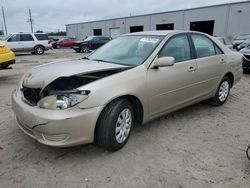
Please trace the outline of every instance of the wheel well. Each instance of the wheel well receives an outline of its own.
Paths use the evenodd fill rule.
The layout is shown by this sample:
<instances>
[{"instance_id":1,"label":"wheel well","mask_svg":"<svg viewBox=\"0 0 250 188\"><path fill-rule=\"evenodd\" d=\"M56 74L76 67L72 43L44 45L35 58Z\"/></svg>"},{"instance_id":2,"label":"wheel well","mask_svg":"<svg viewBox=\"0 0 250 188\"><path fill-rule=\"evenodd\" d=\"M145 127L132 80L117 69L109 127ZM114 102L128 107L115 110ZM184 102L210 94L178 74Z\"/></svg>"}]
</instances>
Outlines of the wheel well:
<instances>
[{"instance_id":1,"label":"wheel well","mask_svg":"<svg viewBox=\"0 0 250 188\"><path fill-rule=\"evenodd\" d=\"M229 78L231 82L231 88L233 86L234 82L234 75L230 72L228 72L225 76Z\"/></svg>"},{"instance_id":2,"label":"wheel well","mask_svg":"<svg viewBox=\"0 0 250 188\"><path fill-rule=\"evenodd\" d=\"M120 99L127 99L131 104L134 108L135 122L138 124L142 124L143 120L143 115L144 113L142 104L140 100L136 97L132 95L125 95L114 99L107 104L103 110L105 110L105 109L110 103Z\"/></svg>"},{"instance_id":3,"label":"wheel well","mask_svg":"<svg viewBox=\"0 0 250 188\"><path fill-rule=\"evenodd\" d=\"M42 45L37 45L33 48L35 49L37 47L41 47L45 49L46 48Z\"/></svg>"},{"instance_id":4,"label":"wheel well","mask_svg":"<svg viewBox=\"0 0 250 188\"><path fill-rule=\"evenodd\" d=\"M122 99L126 99L131 103L134 108L135 116L135 123L138 124L142 124L143 120L143 108L142 104L138 98L132 95L125 95L114 99L107 104L100 114L97 120L96 127L95 125L94 137L96 136L96 132L98 124L99 119L106 108L109 104L117 100Z\"/></svg>"}]
</instances>

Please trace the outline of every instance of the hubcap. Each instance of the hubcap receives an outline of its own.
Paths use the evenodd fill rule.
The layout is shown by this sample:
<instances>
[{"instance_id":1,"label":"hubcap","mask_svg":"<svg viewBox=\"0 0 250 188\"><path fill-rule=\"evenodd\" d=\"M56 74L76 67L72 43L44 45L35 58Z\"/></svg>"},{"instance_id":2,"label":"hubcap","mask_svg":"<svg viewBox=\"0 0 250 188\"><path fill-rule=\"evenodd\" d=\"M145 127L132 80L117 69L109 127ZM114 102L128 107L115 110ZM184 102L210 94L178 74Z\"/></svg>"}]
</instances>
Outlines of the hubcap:
<instances>
[{"instance_id":1,"label":"hubcap","mask_svg":"<svg viewBox=\"0 0 250 188\"><path fill-rule=\"evenodd\" d=\"M116 128L115 132L116 140L118 143L122 143L128 138L131 128L132 120L132 116L131 111L127 108L126 107L119 115L116 124Z\"/></svg>"},{"instance_id":2,"label":"hubcap","mask_svg":"<svg viewBox=\"0 0 250 188\"><path fill-rule=\"evenodd\" d=\"M37 48L37 53L40 54L41 54L43 50L41 49L43 48Z\"/></svg>"},{"instance_id":3,"label":"hubcap","mask_svg":"<svg viewBox=\"0 0 250 188\"><path fill-rule=\"evenodd\" d=\"M83 50L84 53L88 53L89 49L88 47L84 47Z\"/></svg>"},{"instance_id":4,"label":"hubcap","mask_svg":"<svg viewBox=\"0 0 250 188\"><path fill-rule=\"evenodd\" d=\"M226 81L222 82L222 83L219 89L219 99L222 103L223 102L226 100L229 93L229 87L230 87L228 82Z\"/></svg>"}]
</instances>

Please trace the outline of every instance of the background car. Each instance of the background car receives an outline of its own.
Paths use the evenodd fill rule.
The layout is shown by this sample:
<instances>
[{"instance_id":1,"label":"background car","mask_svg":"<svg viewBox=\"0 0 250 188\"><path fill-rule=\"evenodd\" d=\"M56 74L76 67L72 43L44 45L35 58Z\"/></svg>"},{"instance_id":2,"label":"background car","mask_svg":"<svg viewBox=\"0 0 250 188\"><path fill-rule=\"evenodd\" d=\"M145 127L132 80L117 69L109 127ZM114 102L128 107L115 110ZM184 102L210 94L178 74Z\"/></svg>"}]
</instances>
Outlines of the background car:
<instances>
[{"instance_id":1,"label":"background car","mask_svg":"<svg viewBox=\"0 0 250 188\"><path fill-rule=\"evenodd\" d=\"M243 70L245 71L249 71L250 69L250 45L246 47L240 50L240 51L243 55Z\"/></svg>"},{"instance_id":2,"label":"background car","mask_svg":"<svg viewBox=\"0 0 250 188\"><path fill-rule=\"evenodd\" d=\"M240 35L234 38L233 42L232 42L234 50L235 48L236 50L238 45L239 45L246 40L250 38L250 34L246 34L244 35Z\"/></svg>"},{"instance_id":3,"label":"background car","mask_svg":"<svg viewBox=\"0 0 250 188\"><path fill-rule=\"evenodd\" d=\"M72 47L74 43L77 39L75 38L65 38L61 39L55 42L52 42L51 44L54 49L57 49L63 47Z\"/></svg>"},{"instance_id":4,"label":"background car","mask_svg":"<svg viewBox=\"0 0 250 188\"><path fill-rule=\"evenodd\" d=\"M94 142L100 146L110 151L115 151L122 148L128 140L131 131L134 125L145 123L166 114L204 100L209 100L211 104L217 106L222 105L226 102L232 88L242 77L242 54L230 50L215 38L199 32L177 31L172 31L152 31L128 34L114 39L83 59L52 63L34 68L26 72L21 80L17 90L12 93L12 106L19 126L26 134L44 144L59 147L67 147Z\"/></svg>"},{"instance_id":5,"label":"background car","mask_svg":"<svg viewBox=\"0 0 250 188\"><path fill-rule=\"evenodd\" d=\"M31 52L39 55L44 54L44 51L51 49L51 46L49 44L49 39L47 34L43 33L13 33L3 39L3 41L12 51L17 52Z\"/></svg>"},{"instance_id":6,"label":"background car","mask_svg":"<svg viewBox=\"0 0 250 188\"><path fill-rule=\"evenodd\" d=\"M250 45L250 38L247 39L237 46L237 50L239 51L244 48Z\"/></svg>"},{"instance_id":7,"label":"background car","mask_svg":"<svg viewBox=\"0 0 250 188\"><path fill-rule=\"evenodd\" d=\"M15 63L15 56L13 52L12 52L10 48L7 47L4 43L0 42L0 69L4 69L8 67L10 65Z\"/></svg>"},{"instance_id":8,"label":"background car","mask_svg":"<svg viewBox=\"0 0 250 188\"><path fill-rule=\"evenodd\" d=\"M233 45L224 37L215 37L220 41L226 46L230 49L232 50L233 49Z\"/></svg>"},{"instance_id":9,"label":"background car","mask_svg":"<svg viewBox=\"0 0 250 188\"><path fill-rule=\"evenodd\" d=\"M52 37L49 37L49 44L51 44L58 41L59 39L60 41L60 39Z\"/></svg>"},{"instance_id":10,"label":"background car","mask_svg":"<svg viewBox=\"0 0 250 188\"><path fill-rule=\"evenodd\" d=\"M87 53L91 50L94 50L98 48L104 44L110 41L111 39L110 37L96 36L90 36L86 38L86 39L82 41L78 41L73 44L73 49L77 52L82 52Z\"/></svg>"}]
</instances>

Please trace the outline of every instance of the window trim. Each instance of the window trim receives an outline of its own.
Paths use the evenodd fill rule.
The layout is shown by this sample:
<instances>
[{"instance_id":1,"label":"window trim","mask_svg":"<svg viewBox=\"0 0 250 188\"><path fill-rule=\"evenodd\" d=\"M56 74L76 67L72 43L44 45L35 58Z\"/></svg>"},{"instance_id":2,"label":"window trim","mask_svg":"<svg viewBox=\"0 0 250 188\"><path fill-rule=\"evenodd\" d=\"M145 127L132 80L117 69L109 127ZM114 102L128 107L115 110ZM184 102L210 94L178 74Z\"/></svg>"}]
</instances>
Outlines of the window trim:
<instances>
[{"instance_id":1,"label":"window trim","mask_svg":"<svg viewBox=\"0 0 250 188\"><path fill-rule=\"evenodd\" d=\"M203 34L200 33L190 32L186 34L189 35L191 41L190 41L192 44L193 48L194 52L193 50L194 55L194 59L199 59L209 57L220 55L225 54L223 50L211 39L207 36ZM210 41L212 42L214 48L215 54L216 55L201 57L197 57L197 54L193 39L192 40L192 35L198 35L202 36L206 38ZM216 50L215 47L217 47L221 52L221 54L216 54Z\"/></svg>"},{"instance_id":2,"label":"window trim","mask_svg":"<svg viewBox=\"0 0 250 188\"><path fill-rule=\"evenodd\" d=\"M163 46L157 54L156 57L159 57L159 55L163 50L168 43L174 38L179 36L186 35L186 36L188 40L190 51L190 59L188 60L177 62L174 63L176 64L181 63L195 59L195 58L194 54L195 55L192 48L192 44L189 38L188 33L180 33L176 34L168 38L166 42L165 42Z\"/></svg>"}]
</instances>

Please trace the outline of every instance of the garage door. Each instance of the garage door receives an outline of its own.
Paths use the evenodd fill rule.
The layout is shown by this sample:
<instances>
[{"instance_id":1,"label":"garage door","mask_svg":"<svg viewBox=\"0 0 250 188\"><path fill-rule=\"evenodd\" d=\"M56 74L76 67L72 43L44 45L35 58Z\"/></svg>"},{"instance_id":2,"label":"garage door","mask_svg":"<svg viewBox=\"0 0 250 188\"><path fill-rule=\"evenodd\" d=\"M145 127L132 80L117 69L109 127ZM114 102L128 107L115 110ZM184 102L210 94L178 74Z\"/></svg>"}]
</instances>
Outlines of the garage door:
<instances>
[{"instance_id":1,"label":"garage door","mask_svg":"<svg viewBox=\"0 0 250 188\"><path fill-rule=\"evenodd\" d=\"M110 36L113 38L115 38L119 36L120 34L120 28L110 28Z\"/></svg>"}]
</instances>

